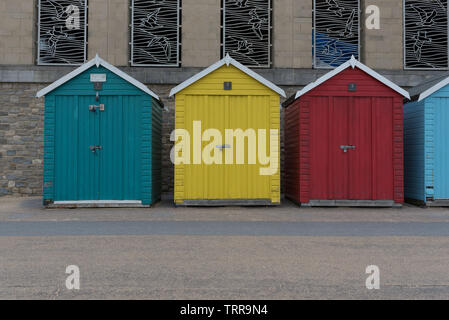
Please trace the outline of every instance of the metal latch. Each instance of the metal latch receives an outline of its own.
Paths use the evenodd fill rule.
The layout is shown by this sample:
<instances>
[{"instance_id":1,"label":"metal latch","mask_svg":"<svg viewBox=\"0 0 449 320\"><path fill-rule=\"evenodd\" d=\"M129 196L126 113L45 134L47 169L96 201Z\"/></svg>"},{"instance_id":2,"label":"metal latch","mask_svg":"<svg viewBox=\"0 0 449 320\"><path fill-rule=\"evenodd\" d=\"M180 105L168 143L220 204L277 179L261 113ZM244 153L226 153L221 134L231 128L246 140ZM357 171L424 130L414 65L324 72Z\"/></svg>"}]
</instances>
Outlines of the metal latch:
<instances>
[{"instance_id":1,"label":"metal latch","mask_svg":"<svg viewBox=\"0 0 449 320\"><path fill-rule=\"evenodd\" d=\"M341 145L340 148L341 149L346 153L349 151L347 150L355 150L356 148L355 146L351 145Z\"/></svg>"},{"instance_id":2,"label":"metal latch","mask_svg":"<svg viewBox=\"0 0 449 320\"><path fill-rule=\"evenodd\" d=\"M90 146L89 149L94 153L96 153L96 150L100 150L103 148L100 146Z\"/></svg>"},{"instance_id":3,"label":"metal latch","mask_svg":"<svg viewBox=\"0 0 449 320\"><path fill-rule=\"evenodd\" d=\"M105 109L105 105L103 104L99 104L101 105L96 106L98 105L89 105L89 111L91 111L95 112L97 110L104 111Z\"/></svg>"},{"instance_id":4,"label":"metal latch","mask_svg":"<svg viewBox=\"0 0 449 320\"><path fill-rule=\"evenodd\" d=\"M224 149L230 149L231 147L230 145L226 144L222 145L217 145L216 147L222 151Z\"/></svg>"}]
</instances>

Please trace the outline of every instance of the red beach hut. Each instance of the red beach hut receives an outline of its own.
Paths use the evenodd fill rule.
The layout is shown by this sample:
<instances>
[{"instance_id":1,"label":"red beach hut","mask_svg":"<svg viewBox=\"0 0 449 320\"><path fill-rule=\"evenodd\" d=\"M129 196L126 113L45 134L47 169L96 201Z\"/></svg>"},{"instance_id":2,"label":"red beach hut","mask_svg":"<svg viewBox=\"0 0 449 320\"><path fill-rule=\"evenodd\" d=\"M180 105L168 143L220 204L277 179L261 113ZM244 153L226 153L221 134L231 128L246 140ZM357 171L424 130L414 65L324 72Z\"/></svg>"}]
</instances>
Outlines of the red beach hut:
<instances>
[{"instance_id":1,"label":"red beach hut","mask_svg":"<svg viewBox=\"0 0 449 320\"><path fill-rule=\"evenodd\" d=\"M307 206L400 206L404 202L403 169L403 97L409 98L409 93L352 57L350 60L308 85L284 103L285 111L285 168L286 196L297 203Z\"/></svg>"}]
</instances>

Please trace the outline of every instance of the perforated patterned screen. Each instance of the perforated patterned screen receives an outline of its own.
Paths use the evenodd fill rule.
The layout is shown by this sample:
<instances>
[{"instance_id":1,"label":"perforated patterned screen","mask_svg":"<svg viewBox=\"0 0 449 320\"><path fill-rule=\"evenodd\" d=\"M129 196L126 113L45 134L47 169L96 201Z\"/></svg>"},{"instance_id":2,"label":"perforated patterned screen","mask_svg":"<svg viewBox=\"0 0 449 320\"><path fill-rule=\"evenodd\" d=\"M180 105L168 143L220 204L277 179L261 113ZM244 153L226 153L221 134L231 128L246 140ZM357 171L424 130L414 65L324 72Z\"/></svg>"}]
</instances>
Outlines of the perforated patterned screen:
<instances>
[{"instance_id":1,"label":"perforated patterned screen","mask_svg":"<svg viewBox=\"0 0 449 320\"><path fill-rule=\"evenodd\" d=\"M348 60L354 55L356 59L359 59L359 40L360 18L360 11L359 0L314 0L314 46L313 50L314 56L314 67L319 68L332 68L337 67Z\"/></svg>"},{"instance_id":2,"label":"perforated patterned screen","mask_svg":"<svg viewBox=\"0 0 449 320\"><path fill-rule=\"evenodd\" d=\"M267 0L222 0L222 15L222 52L223 56L227 54L241 63L246 66L253 67L270 67L271 61L271 1Z\"/></svg>"},{"instance_id":3,"label":"perforated patterned screen","mask_svg":"<svg viewBox=\"0 0 449 320\"><path fill-rule=\"evenodd\" d=\"M181 0L132 0L132 28L131 51L131 65L152 66L179 66L180 62L180 17Z\"/></svg>"},{"instance_id":4,"label":"perforated patterned screen","mask_svg":"<svg viewBox=\"0 0 449 320\"><path fill-rule=\"evenodd\" d=\"M87 0L39 0L38 5L38 64L52 64L56 65L63 64L76 65L84 63L86 59L87 27L86 23L87 9Z\"/></svg>"},{"instance_id":5,"label":"perforated patterned screen","mask_svg":"<svg viewBox=\"0 0 449 320\"><path fill-rule=\"evenodd\" d=\"M448 66L448 21L447 0L404 0L404 5L405 47L404 45L405 68L410 69L446 69Z\"/></svg>"}]
</instances>

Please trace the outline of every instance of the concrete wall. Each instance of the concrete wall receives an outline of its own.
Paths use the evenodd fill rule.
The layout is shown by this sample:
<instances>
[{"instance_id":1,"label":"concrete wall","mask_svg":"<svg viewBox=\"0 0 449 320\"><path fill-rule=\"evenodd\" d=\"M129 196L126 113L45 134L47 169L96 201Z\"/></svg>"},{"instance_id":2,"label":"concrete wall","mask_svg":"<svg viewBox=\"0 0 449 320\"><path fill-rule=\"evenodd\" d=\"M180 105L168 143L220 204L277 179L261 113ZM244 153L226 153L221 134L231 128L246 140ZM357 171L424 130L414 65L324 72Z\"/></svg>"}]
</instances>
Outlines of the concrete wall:
<instances>
[{"instance_id":1,"label":"concrete wall","mask_svg":"<svg viewBox=\"0 0 449 320\"><path fill-rule=\"evenodd\" d=\"M280 68L312 68L312 19L313 1L283 0L275 0L273 3L273 66Z\"/></svg>"},{"instance_id":2,"label":"concrete wall","mask_svg":"<svg viewBox=\"0 0 449 320\"><path fill-rule=\"evenodd\" d=\"M312 18L313 0L274 0L273 5L273 67L278 68L312 68ZM182 67L206 67L220 59L220 26L220 0L183 0L182 21ZM88 31L88 57L92 58L97 53L114 65L125 66L129 64L129 0L89 0ZM366 30L365 19L361 19L361 41L362 61L374 68L383 69L403 69L402 24L402 0L361 0L362 14L368 5L373 4L379 6L381 13L381 30ZM0 64L16 64L29 65L35 63L36 17L36 0L0 0Z\"/></svg>"},{"instance_id":3,"label":"concrete wall","mask_svg":"<svg viewBox=\"0 0 449 320\"><path fill-rule=\"evenodd\" d=\"M183 0L182 17L182 65L193 67L205 67L214 63L220 59L221 30L220 27L221 19L220 0Z\"/></svg>"},{"instance_id":4,"label":"concrete wall","mask_svg":"<svg viewBox=\"0 0 449 320\"><path fill-rule=\"evenodd\" d=\"M365 19L361 20L361 26L362 30L361 35L361 45L362 61L374 69L403 69L403 17L402 0L364 0L361 2L363 17L366 17L365 8L370 5L375 5L379 7L381 20L379 30L372 29L368 30L365 25Z\"/></svg>"},{"instance_id":5,"label":"concrete wall","mask_svg":"<svg viewBox=\"0 0 449 320\"><path fill-rule=\"evenodd\" d=\"M34 0L0 0L0 64L35 64L35 48L33 39L35 24L34 13L35 5Z\"/></svg>"},{"instance_id":6,"label":"concrete wall","mask_svg":"<svg viewBox=\"0 0 449 320\"><path fill-rule=\"evenodd\" d=\"M129 57L129 0L97 0L93 1L89 1L88 28L88 59L94 58L96 53L113 65L122 66L128 65Z\"/></svg>"}]
</instances>

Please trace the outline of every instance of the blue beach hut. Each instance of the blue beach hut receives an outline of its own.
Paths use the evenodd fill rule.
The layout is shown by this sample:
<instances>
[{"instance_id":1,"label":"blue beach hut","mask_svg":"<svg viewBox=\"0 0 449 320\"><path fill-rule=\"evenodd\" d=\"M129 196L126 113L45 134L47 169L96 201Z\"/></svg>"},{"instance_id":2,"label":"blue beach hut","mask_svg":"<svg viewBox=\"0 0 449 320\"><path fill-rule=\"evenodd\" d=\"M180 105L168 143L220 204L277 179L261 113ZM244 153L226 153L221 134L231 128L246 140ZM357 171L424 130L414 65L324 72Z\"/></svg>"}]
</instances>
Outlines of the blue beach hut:
<instances>
[{"instance_id":1,"label":"blue beach hut","mask_svg":"<svg viewBox=\"0 0 449 320\"><path fill-rule=\"evenodd\" d=\"M428 206L449 206L449 73L427 81L409 90L412 100L404 105L405 181L405 194L406 200L416 203L424 204Z\"/></svg>"},{"instance_id":2,"label":"blue beach hut","mask_svg":"<svg viewBox=\"0 0 449 320\"><path fill-rule=\"evenodd\" d=\"M43 202L46 207L144 207L149 206L159 200L161 195L161 138L163 105L158 96L143 84L96 56L95 58L71 72L37 93L37 97L45 96L44 147Z\"/></svg>"}]
</instances>

